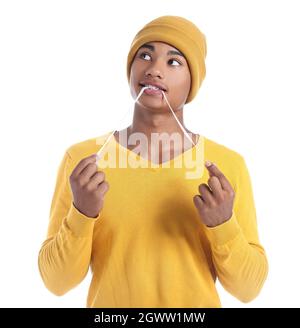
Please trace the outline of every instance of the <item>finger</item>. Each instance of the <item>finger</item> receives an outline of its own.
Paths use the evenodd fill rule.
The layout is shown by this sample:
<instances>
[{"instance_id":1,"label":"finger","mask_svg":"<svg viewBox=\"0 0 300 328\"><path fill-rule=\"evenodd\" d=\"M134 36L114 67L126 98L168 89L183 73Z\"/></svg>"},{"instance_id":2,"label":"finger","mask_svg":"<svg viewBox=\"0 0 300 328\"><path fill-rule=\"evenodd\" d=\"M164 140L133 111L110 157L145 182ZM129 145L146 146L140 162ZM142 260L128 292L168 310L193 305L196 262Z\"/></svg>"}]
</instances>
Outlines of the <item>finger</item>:
<instances>
[{"instance_id":1,"label":"finger","mask_svg":"<svg viewBox=\"0 0 300 328\"><path fill-rule=\"evenodd\" d=\"M73 174L74 177L78 176L85 167L90 163L94 163L96 162L96 158L97 154L93 154L87 157L82 159L77 165L72 174Z\"/></svg>"},{"instance_id":2,"label":"finger","mask_svg":"<svg viewBox=\"0 0 300 328\"><path fill-rule=\"evenodd\" d=\"M109 189L109 184L105 181L104 181L100 184L99 184L97 189L103 194L105 194Z\"/></svg>"},{"instance_id":3,"label":"finger","mask_svg":"<svg viewBox=\"0 0 300 328\"><path fill-rule=\"evenodd\" d=\"M78 177L82 184L84 184L88 183L91 177L97 172L97 168L96 163L89 163L81 172Z\"/></svg>"},{"instance_id":4,"label":"finger","mask_svg":"<svg viewBox=\"0 0 300 328\"><path fill-rule=\"evenodd\" d=\"M215 203L213 195L209 187L205 184L200 184L198 189L199 189L200 196L201 196L204 201L205 204L209 205L213 205Z\"/></svg>"},{"instance_id":5,"label":"finger","mask_svg":"<svg viewBox=\"0 0 300 328\"><path fill-rule=\"evenodd\" d=\"M224 192L222 188L221 184L219 180L216 176L211 176L208 180L208 184L210 188L211 189L213 194L216 198L216 199L221 200L222 198L222 193Z\"/></svg>"},{"instance_id":6,"label":"finger","mask_svg":"<svg viewBox=\"0 0 300 328\"><path fill-rule=\"evenodd\" d=\"M195 195L193 198L194 203L196 207L200 210L205 206L203 205L205 205L203 200L200 195Z\"/></svg>"},{"instance_id":7,"label":"finger","mask_svg":"<svg viewBox=\"0 0 300 328\"><path fill-rule=\"evenodd\" d=\"M205 165L211 176L216 176L219 180L223 189L229 191L233 190L229 182L225 176L218 168L215 164L209 161L206 161Z\"/></svg>"},{"instance_id":8,"label":"finger","mask_svg":"<svg viewBox=\"0 0 300 328\"><path fill-rule=\"evenodd\" d=\"M99 187L97 186L105 180L105 176L104 172L100 171L98 171L92 175L88 183L90 188L93 189L95 189Z\"/></svg>"}]
</instances>

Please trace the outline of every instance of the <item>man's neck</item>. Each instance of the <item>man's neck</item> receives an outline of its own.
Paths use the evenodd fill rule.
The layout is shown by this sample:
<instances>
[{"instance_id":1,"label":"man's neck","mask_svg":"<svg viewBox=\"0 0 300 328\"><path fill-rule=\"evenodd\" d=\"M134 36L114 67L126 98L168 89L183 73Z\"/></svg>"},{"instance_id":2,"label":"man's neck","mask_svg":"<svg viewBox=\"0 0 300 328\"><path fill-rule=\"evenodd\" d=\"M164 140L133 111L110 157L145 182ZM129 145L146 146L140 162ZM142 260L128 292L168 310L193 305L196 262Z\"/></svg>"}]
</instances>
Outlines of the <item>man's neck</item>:
<instances>
[{"instance_id":1,"label":"man's neck","mask_svg":"<svg viewBox=\"0 0 300 328\"><path fill-rule=\"evenodd\" d=\"M120 139L119 133L115 133L115 137L121 144L124 142L124 146L131 150L135 148L135 145L131 145L128 141L133 134L139 133L146 137L146 141L148 145L145 150L150 158L152 152L153 144L152 145L154 135L167 135L171 137L175 135L181 140L177 143L175 142L165 143L161 142L158 147L160 156L159 162L164 153L171 153L171 158L179 154L192 147L193 145L190 140L188 140L172 113L158 113L148 112L145 110L135 108L132 124L128 127L120 131L121 135L125 133L126 137ZM195 145L197 142L197 135L186 129L183 122L183 110L178 110L174 112L178 120L192 139Z\"/></svg>"},{"instance_id":2,"label":"man's neck","mask_svg":"<svg viewBox=\"0 0 300 328\"><path fill-rule=\"evenodd\" d=\"M146 110L139 109L136 107L134 111L133 120L131 125L128 129L128 133L130 134L138 132L146 135L149 141L152 133L156 133L160 134L162 133L166 133L170 134L175 133L184 134L180 127L178 123L171 112L161 113L156 113L150 112ZM178 110L174 112L179 122L184 126L183 117L183 110Z\"/></svg>"}]
</instances>

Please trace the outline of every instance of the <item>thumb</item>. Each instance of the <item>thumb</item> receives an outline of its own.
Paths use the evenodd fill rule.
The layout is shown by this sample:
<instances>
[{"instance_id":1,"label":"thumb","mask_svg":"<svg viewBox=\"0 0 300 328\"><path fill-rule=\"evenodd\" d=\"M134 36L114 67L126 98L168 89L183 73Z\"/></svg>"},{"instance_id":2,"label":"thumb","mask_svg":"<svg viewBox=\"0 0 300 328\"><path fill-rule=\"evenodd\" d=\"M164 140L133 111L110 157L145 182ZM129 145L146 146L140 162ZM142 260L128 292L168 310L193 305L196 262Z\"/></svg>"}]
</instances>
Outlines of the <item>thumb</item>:
<instances>
[{"instance_id":1,"label":"thumb","mask_svg":"<svg viewBox=\"0 0 300 328\"><path fill-rule=\"evenodd\" d=\"M205 162L205 166L207 169L210 177L214 176L213 175L213 173L210 169L213 165L213 163L211 161L207 160Z\"/></svg>"}]
</instances>

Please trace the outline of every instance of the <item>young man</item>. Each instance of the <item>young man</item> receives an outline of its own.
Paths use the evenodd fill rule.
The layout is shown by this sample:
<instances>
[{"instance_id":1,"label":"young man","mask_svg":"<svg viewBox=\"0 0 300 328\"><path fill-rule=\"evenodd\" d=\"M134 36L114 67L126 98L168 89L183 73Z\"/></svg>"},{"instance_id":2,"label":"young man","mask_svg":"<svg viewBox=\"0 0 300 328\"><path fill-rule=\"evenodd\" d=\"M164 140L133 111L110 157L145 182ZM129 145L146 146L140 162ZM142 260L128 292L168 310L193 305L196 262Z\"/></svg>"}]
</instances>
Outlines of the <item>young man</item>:
<instances>
[{"instance_id":1,"label":"young man","mask_svg":"<svg viewBox=\"0 0 300 328\"><path fill-rule=\"evenodd\" d=\"M132 124L124 130L114 132L75 144L68 148L59 168L56 186L51 206L50 219L47 238L41 248L39 256L39 269L46 287L57 295L62 295L80 283L91 266L93 276L87 300L87 307L220 307L221 303L215 287L217 277L225 289L243 302L248 302L258 295L267 276L268 266L265 252L259 241L257 229L256 214L250 178L244 159L240 154L207 138L188 131L183 122L183 106L194 98L205 76L206 38L195 25L186 19L175 16L163 16L152 21L142 28L134 38L128 56L127 74L132 95L136 100ZM192 168L191 164L195 164L197 174L188 176L187 171ZM156 145L152 139L163 136ZM100 158L95 155L103 147Z\"/></svg>"}]
</instances>

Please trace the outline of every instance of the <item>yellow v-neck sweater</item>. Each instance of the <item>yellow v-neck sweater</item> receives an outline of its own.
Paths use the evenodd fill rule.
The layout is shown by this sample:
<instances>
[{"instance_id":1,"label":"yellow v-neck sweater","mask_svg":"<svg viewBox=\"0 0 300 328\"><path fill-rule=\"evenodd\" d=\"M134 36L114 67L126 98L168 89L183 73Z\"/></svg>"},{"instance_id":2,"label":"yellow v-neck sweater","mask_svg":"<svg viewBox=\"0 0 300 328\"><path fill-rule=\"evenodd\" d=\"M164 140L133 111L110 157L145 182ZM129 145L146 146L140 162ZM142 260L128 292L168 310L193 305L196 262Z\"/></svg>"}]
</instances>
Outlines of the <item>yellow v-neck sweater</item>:
<instances>
[{"instance_id":1,"label":"yellow v-neck sweater","mask_svg":"<svg viewBox=\"0 0 300 328\"><path fill-rule=\"evenodd\" d=\"M87 307L222 307L215 285L217 277L225 289L243 302L248 302L258 295L267 276L268 264L264 249L261 245L258 236L256 214L250 178L244 159L240 154L201 135L196 145L166 163L169 167L151 165L151 161L142 158L123 146L112 137L106 146L108 150L115 149L116 157L108 160L108 154L99 161L99 170L103 170L110 187L105 196L103 209L96 219L90 218L79 212L73 205L69 177L75 167L80 160L98 151L112 131L107 134L72 145L66 151L58 170L56 185L51 206L47 238L40 249L38 261L40 273L47 288L56 295L63 295L82 281L91 266L92 278L87 300ZM209 177L204 165L204 160L209 160L215 163L229 180L235 191L235 197L233 215L227 222L209 229L202 222L192 200L198 192L199 183L206 183ZM186 161L181 169L174 164L197 152L203 155L196 161L201 175L197 178L187 178L187 172L192 159ZM127 158L128 162L135 158L141 165L121 167L120 157ZM113 162L118 164L111 168Z\"/></svg>"}]
</instances>

